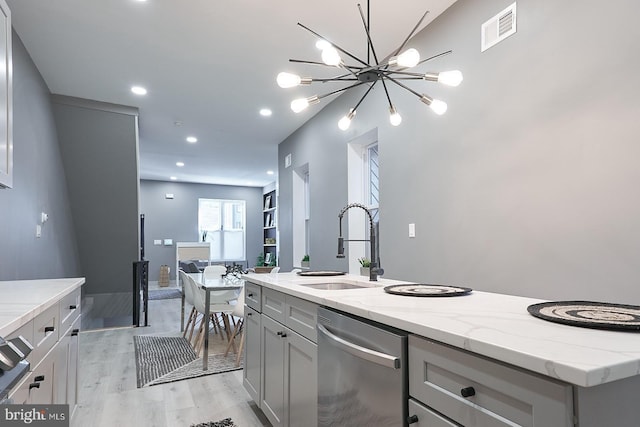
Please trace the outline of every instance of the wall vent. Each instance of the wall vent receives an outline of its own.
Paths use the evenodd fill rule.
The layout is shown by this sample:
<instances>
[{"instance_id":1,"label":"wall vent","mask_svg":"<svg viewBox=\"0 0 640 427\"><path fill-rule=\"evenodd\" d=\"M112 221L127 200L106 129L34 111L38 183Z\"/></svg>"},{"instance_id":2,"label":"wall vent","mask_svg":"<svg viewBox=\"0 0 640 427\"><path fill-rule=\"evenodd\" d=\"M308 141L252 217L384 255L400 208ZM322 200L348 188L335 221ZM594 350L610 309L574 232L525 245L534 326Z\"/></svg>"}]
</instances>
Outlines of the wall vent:
<instances>
[{"instance_id":1,"label":"wall vent","mask_svg":"<svg viewBox=\"0 0 640 427\"><path fill-rule=\"evenodd\" d=\"M481 28L481 53L498 43L510 36L516 32L516 4L515 2L484 23Z\"/></svg>"}]
</instances>

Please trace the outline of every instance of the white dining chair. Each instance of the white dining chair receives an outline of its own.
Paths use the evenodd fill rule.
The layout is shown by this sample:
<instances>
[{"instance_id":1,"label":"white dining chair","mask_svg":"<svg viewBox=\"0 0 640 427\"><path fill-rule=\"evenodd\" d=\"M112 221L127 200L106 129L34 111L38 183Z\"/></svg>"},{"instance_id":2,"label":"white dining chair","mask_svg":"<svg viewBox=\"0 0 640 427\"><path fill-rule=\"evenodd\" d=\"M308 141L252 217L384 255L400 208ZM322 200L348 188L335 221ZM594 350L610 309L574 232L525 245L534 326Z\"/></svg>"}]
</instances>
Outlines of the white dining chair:
<instances>
[{"instance_id":1,"label":"white dining chair","mask_svg":"<svg viewBox=\"0 0 640 427\"><path fill-rule=\"evenodd\" d=\"M240 363L240 358L241 358L244 345L245 338L244 323L244 286L240 292L238 299L230 316L236 317L241 319L236 323L230 340L227 346L224 356L226 357L233 344L236 337L239 331L241 331L241 335L239 347L237 350L236 363L236 367L238 367Z\"/></svg>"},{"instance_id":2,"label":"white dining chair","mask_svg":"<svg viewBox=\"0 0 640 427\"><path fill-rule=\"evenodd\" d=\"M280 268L279 266L275 267L270 271L270 274L277 274L279 272Z\"/></svg>"},{"instance_id":3,"label":"white dining chair","mask_svg":"<svg viewBox=\"0 0 640 427\"><path fill-rule=\"evenodd\" d=\"M187 276L190 285L194 291L194 305L197 311L203 315L195 341L193 345L198 357L203 347L204 339L204 322L212 321L214 326L214 332L218 326L222 334L220 325L217 316L219 313L222 319L228 342L231 337L231 327L229 323L228 315L232 313L234 307L228 302L237 299L237 294L235 290L210 291L210 304L209 309L210 315L210 319L204 319L206 291L199 287L192 277ZM231 346L235 349L235 345Z\"/></svg>"},{"instance_id":4,"label":"white dining chair","mask_svg":"<svg viewBox=\"0 0 640 427\"><path fill-rule=\"evenodd\" d=\"M203 273L204 278L206 279L215 278L220 279L223 275L227 273L227 268L223 265L211 265L205 267Z\"/></svg>"},{"instance_id":5,"label":"white dining chair","mask_svg":"<svg viewBox=\"0 0 640 427\"><path fill-rule=\"evenodd\" d=\"M183 337L187 338L186 337L190 327L191 327L191 331L188 340L190 342L192 338L197 321L197 317L198 313L195 307L193 295L193 288L189 280L189 276L183 271L179 269L179 274L185 296L185 302L192 306L187 322L184 329Z\"/></svg>"}]
</instances>

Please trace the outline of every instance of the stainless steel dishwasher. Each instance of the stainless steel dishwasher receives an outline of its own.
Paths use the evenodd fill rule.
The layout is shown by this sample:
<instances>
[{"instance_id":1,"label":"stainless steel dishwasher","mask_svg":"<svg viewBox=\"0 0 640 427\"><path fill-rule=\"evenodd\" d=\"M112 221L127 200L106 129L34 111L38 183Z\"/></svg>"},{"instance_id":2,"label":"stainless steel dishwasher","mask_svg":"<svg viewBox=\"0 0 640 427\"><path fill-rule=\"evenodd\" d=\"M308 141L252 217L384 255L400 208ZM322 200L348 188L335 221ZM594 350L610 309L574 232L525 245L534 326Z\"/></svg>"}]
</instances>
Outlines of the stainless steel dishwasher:
<instances>
[{"instance_id":1,"label":"stainless steel dishwasher","mask_svg":"<svg viewBox=\"0 0 640 427\"><path fill-rule=\"evenodd\" d=\"M364 426L407 426L407 401L408 393L407 370L407 333L399 330L364 319L320 307L318 311L318 426L347 426L351 427Z\"/></svg>"}]
</instances>

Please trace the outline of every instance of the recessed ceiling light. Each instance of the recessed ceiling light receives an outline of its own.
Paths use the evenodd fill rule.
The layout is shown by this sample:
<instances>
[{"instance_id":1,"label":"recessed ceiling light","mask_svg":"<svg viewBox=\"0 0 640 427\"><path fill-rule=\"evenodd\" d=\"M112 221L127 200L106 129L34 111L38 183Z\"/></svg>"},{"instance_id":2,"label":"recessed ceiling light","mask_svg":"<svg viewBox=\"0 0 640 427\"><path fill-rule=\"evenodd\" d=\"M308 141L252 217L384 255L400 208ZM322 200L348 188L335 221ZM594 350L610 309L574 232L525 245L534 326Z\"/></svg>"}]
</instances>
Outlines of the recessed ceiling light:
<instances>
[{"instance_id":1,"label":"recessed ceiling light","mask_svg":"<svg viewBox=\"0 0 640 427\"><path fill-rule=\"evenodd\" d=\"M132 85L131 90L134 94L140 95L144 95L147 94L147 90L143 87L139 86L133 86Z\"/></svg>"},{"instance_id":2,"label":"recessed ceiling light","mask_svg":"<svg viewBox=\"0 0 640 427\"><path fill-rule=\"evenodd\" d=\"M195 143L199 140L195 137L193 136L188 136L186 139L187 142L191 143Z\"/></svg>"},{"instance_id":3,"label":"recessed ceiling light","mask_svg":"<svg viewBox=\"0 0 640 427\"><path fill-rule=\"evenodd\" d=\"M184 162L179 162L181 161L177 162L176 161L176 166L181 167L183 167L185 165Z\"/></svg>"},{"instance_id":4,"label":"recessed ceiling light","mask_svg":"<svg viewBox=\"0 0 640 427\"><path fill-rule=\"evenodd\" d=\"M176 176L172 176L171 175L170 180L174 181L178 179Z\"/></svg>"},{"instance_id":5,"label":"recessed ceiling light","mask_svg":"<svg viewBox=\"0 0 640 427\"><path fill-rule=\"evenodd\" d=\"M274 171L272 170L268 170L267 173L269 175L274 175Z\"/></svg>"},{"instance_id":6,"label":"recessed ceiling light","mask_svg":"<svg viewBox=\"0 0 640 427\"><path fill-rule=\"evenodd\" d=\"M259 111L260 115L267 117L272 115L272 110L271 110L267 108L264 108Z\"/></svg>"}]
</instances>

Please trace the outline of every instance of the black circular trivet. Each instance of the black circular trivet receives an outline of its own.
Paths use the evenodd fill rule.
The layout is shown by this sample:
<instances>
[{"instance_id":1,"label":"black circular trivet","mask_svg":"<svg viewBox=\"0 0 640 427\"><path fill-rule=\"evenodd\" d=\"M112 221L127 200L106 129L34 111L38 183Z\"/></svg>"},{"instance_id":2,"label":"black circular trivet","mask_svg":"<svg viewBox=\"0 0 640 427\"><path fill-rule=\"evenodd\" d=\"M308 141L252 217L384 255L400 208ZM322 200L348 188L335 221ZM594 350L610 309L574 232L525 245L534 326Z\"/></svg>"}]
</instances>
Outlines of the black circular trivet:
<instances>
[{"instance_id":1,"label":"black circular trivet","mask_svg":"<svg viewBox=\"0 0 640 427\"><path fill-rule=\"evenodd\" d=\"M429 284L402 284L387 286L384 289L386 293L408 296L431 297L445 297L466 295L472 291L472 289L463 287L445 285Z\"/></svg>"},{"instance_id":2,"label":"black circular trivet","mask_svg":"<svg viewBox=\"0 0 640 427\"><path fill-rule=\"evenodd\" d=\"M558 301L556 302L547 302L530 305L527 309L530 314L536 317L553 322L575 326L589 328L611 330L640 331L640 306L618 304L601 302L579 301Z\"/></svg>"},{"instance_id":3,"label":"black circular trivet","mask_svg":"<svg viewBox=\"0 0 640 427\"><path fill-rule=\"evenodd\" d=\"M345 272L335 271L300 271L302 272L297 272L298 275L303 276L336 276L343 275L347 274Z\"/></svg>"}]
</instances>

